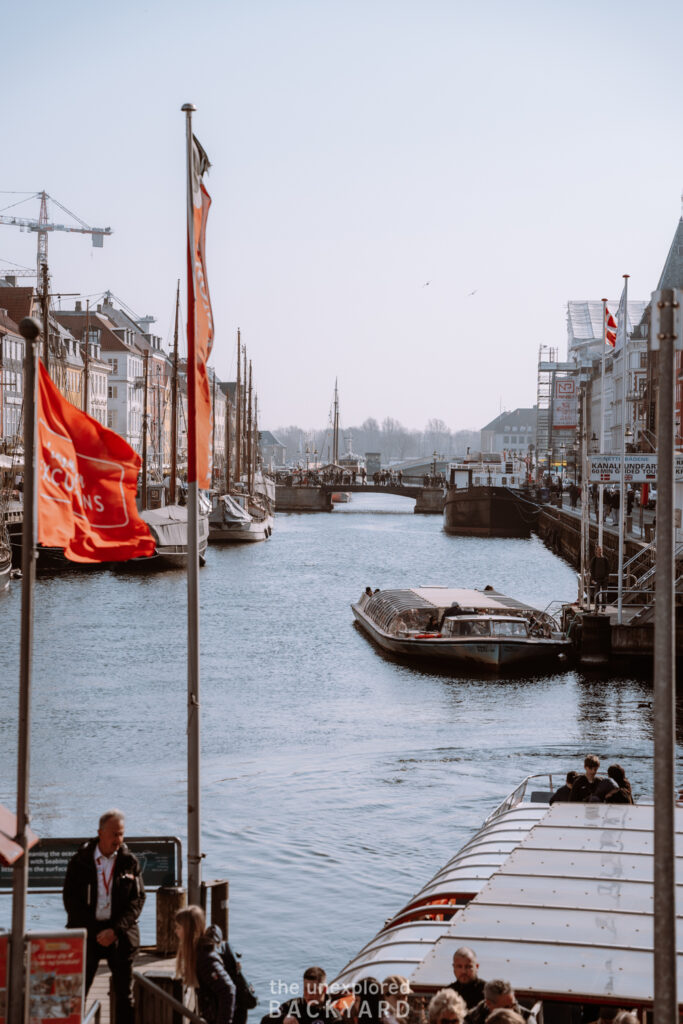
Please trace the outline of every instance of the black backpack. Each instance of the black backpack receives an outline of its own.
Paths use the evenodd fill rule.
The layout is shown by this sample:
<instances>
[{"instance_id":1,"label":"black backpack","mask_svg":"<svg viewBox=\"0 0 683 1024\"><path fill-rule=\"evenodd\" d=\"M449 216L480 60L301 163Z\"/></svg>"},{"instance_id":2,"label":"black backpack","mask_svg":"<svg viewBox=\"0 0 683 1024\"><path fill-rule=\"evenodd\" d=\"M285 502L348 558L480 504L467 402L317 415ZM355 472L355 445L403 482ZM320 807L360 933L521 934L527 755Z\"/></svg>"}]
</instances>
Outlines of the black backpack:
<instances>
[{"instance_id":1,"label":"black backpack","mask_svg":"<svg viewBox=\"0 0 683 1024\"><path fill-rule=\"evenodd\" d=\"M220 955L226 970L234 984L236 989L236 996L235 1011L232 1024L246 1024L247 1012L258 1005L258 1000L253 987L246 979L243 973L241 963L230 947L229 942L223 941L219 948Z\"/></svg>"}]
</instances>

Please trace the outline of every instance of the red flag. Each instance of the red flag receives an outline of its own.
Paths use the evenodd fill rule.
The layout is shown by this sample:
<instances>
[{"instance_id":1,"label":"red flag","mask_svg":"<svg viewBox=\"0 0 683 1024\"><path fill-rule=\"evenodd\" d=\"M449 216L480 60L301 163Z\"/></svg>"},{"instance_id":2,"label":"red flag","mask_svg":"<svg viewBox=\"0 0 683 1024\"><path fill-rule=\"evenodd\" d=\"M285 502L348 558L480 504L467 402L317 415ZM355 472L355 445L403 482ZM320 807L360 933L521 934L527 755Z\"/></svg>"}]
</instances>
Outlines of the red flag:
<instances>
[{"instance_id":1,"label":"red flag","mask_svg":"<svg viewBox=\"0 0 683 1024\"><path fill-rule=\"evenodd\" d=\"M615 347L617 334L617 323L607 307L605 307L605 339L607 344L613 348Z\"/></svg>"},{"instance_id":2,"label":"red flag","mask_svg":"<svg viewBox=\"0 0 683 1024\"><path fill-rule=\"evenodd\" d=\"M37 461L38 541L46 546L63 548L66 556L76 562L120 561L154 554L155 544L146 524L139 517L135 502L140 458L122 437L70 403L60 394L41 362L39 368L37 414Z\"/></svg>"},{"instance_id":3,"label":"red flag","mask_svg":"<svg viewBox=\"0 0 683 1024\"><path fill-rule=\"evenodd\" d=\"M188 271L188 418L191 422L188 426L188 481L197 481L200 488L211 488L211 460L212 408L207 366L213 343L214 329L205 260L205 244L206 226L211 199L202 182L203 175L210 166L208 158L197 139L193 135L191 166L192 200L192 235L195 252L189 253L192 246L188 245L189 262Z\"/></svg>"}]
</instances>

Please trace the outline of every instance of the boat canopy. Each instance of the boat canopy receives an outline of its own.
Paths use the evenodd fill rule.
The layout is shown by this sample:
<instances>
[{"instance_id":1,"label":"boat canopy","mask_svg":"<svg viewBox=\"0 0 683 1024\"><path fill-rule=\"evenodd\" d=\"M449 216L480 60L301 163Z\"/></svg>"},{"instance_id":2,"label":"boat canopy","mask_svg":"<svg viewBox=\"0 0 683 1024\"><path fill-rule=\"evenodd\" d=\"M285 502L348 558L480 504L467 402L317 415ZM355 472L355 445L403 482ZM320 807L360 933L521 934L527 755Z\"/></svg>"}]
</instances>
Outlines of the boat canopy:
<instances>
[{"instance_id":1,"label":"boat canopy","mask_svg":"<svg viewBox=\"0 0 683 1024\"><path fill-rule=\"evenodd\" d=\"M140 513L141 517L147 524L152 532L159 547L172 547L177 546L186 548L188 543L187 532L187 507L174 505L172 506L165 506L158 509L149 509Z\"/></svg>"},{"instance_id":2,"label":"boat canopy","mask_svg":"<svg viewBox=\"0 0 683 1024\"><path fill-rule=\"evenodd\" d=\"M228 494L223 494L218 499L218 504L225 521L248 523L252 522L252 517L241 504Z\"/></svg>"},{"instance_id":3,"label":"boat canopy","mask_svg":"<svg viewBox=\"0 0 683 1024\"><path fill-rule=\"evenodd\" d=\"M416 991L434 991L452 983L452 955L461 945L474 948L485 976L507 978L518 993L552 1001L612 1002L625 1007L649 1005L653 1000L653 805L555 804L550 808L524 803L491 816L484 827L410 904L414 905L427 896L434 907L469 884L476 895L465 907L444 906L451 919L435 925L424 921L395 926L396 917L344 970L338 980L347 983L365 974L405 974ZM680 897L683 880L683 808L675 808L676 847L676 886ZM678 914L678 990L683 992L683 927Z\"/></svg>"}]
</instances>

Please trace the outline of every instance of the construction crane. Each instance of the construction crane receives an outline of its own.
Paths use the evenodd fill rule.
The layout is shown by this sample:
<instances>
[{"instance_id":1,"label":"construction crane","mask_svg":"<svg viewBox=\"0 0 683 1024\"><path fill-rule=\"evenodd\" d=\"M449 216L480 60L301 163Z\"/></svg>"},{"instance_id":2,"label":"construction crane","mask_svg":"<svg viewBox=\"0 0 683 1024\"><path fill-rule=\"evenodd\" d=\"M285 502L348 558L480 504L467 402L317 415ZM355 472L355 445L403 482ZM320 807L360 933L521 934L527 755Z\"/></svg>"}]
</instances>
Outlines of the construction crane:
<instances>
[{"instance_id":1,"label":"construction crane","mask_svg":"<svg viewBox=\"0 0 683 1024\"><path fill-rule=\"evenodd\" d=\"M104 236L114 233L110 227L102 228L89 226L46 192L43 191L31 194L30 198L40 198L40 211L38 220L6 215L0 215L0 224L15 226L38 233L37 262L37 275L40 282L43 278L43 268L47 266L48 240L48 233L54 231L60 231L85 234L91 234L93 247L102 247ZM53 223L48 221L47 204L49 200L81 225L80 227Z\"/></svg>"}]
</instances>

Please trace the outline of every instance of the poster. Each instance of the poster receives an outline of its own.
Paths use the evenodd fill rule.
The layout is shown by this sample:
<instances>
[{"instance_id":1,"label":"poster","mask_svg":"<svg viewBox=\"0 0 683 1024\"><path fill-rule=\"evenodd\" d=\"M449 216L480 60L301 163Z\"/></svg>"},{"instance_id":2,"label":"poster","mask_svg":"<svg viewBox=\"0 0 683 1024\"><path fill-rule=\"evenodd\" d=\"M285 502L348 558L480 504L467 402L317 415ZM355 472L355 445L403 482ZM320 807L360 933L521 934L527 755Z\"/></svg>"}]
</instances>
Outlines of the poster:
<instances>
[{"instance_id":1,"label":"poster","mask_svg":"<svg viewBox=\"0 0 683 1024\"><path fill-rule=\"evenodd\" d=\"M8 934L0 934L0 1024L5 1024L7 1012L8 964L9 951Z\"/></svg>"},{"instance_id":2,"label":"poster","mask_svg":"<svg viewBox=\"0 0 683 1024\"><path fill-rule=\"evenodd\" d=\"M86 933L83 929L59 932L29 935L29 1002L28 1015L30 1024L54 1023L60 1021L64 1024L80 1024L84 1014L85 950Z\"/></svg>"},{"instance_id":3,"label":"poster","mask_svg":"<svg viewBox=\"0 0 683 1024\"><path fill-rule=\"evenodd\" d=\"M572 378L564 378L555 380L552 425L553 429L573 429L577 428L578 410L578 402L577 381Z\"/></svg>"}]
</instances>

